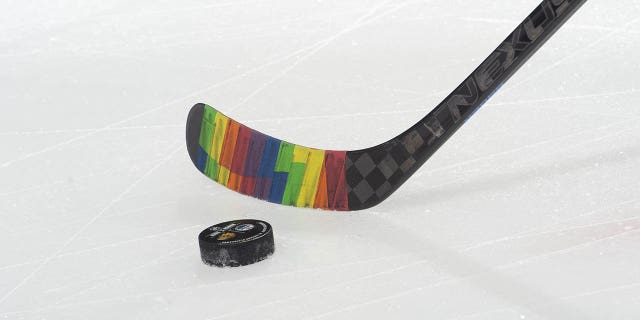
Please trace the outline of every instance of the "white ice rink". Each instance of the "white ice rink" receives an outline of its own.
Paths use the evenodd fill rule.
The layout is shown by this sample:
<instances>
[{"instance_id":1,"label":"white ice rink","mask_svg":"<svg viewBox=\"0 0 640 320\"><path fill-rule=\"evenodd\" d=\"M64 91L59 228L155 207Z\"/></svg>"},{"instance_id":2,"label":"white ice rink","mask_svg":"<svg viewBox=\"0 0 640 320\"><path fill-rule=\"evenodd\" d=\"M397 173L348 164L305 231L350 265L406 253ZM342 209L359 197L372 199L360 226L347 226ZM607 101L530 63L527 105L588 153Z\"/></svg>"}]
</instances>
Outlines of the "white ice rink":
<instances>
[{"instance_id":1,"label":"white ice rink","mask_svg":"<svg viewBox=\"0 0 640 320\"><path fill-rule=\"evenodd\" d=\"M237 194L210 181L193 166L186 151L184 129L188 109L197 102L208 103L237 120L270 135L304 145L328 149L357 149L386 141L419 120L460 83L537 4L538 0L463 0L173 1L35 1L1 0L0 11L0 319L612 319L640 319L640 2L636 0L590 0L501 90L398 191L378 207L357 213L328 212L279 206ZM268 220L275 229L276 253L268 260L248 267L218 270L200 262L197 235L204 228L223 221L246 217Z\"/></svg>"}]
</instances>

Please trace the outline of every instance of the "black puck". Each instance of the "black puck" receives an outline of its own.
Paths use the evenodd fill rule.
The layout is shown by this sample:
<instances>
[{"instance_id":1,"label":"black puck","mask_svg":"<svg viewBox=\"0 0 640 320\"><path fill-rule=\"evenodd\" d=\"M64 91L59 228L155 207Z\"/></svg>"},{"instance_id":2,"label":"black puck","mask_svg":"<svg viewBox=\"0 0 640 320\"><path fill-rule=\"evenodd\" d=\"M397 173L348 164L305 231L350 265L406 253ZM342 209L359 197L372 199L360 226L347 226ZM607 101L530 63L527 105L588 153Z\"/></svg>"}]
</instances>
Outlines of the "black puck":
<instances>
[{"instance_id":1,"label":"black puck","mask_svg":"<svg viewBox=\"0 0 640 320\"><path fill-rule=\"evenodd\" d=\"M198 237L202 261L206 264L219 267L234 267L248 265L262 260L274 253L275 247L272 228L270 224L264 221L249 219L230 221L214 225L202 231Z\"/></svg>"}]
</instances>

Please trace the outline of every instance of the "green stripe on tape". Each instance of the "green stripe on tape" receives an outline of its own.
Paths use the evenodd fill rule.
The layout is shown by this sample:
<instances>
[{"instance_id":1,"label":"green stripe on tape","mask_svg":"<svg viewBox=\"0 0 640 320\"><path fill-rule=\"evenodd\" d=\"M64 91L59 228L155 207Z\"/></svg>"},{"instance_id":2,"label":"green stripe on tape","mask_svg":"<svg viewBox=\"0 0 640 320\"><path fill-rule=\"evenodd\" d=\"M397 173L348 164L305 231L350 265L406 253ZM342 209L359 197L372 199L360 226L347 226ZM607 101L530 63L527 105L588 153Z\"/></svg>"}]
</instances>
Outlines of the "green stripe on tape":
<instances>
[{"instance_id":1,"label":"green stripe on tape","mask_svg":"<svg viewBox=\"0 0 640 320\"><path fill-rule=\"evenodd\" d=\"M279 149L278 158L274 170L276 172L289 172L291 167L295 145L283 141L280 146L280 151Z\"/></svg>"},{"instance_id":2,"label":"green stripe on tape","mask_svg":"<svg viewBox=\"0 0 640 320\"><path fill-rule=\"evenodd\" d=\"M206 166L204 174L215 181L218 181L218 176L220 167L218 163L213 159L209 157L208 157Z\"/></svg>"},{"instance_id":3,"label":"green stripe on tape","mask_svg":"<svg viewBox=\"0 0 640 320\"><path fill-rule=\"evenodd\" d=\"M306 167L306 163L292 163L291 165L289 174L283 197L282 204L296 206L298 197L299 196Z\"/></svg>"},{"instance_id":4,"label":"green stripe on tape","mask_svg":"<svg viewBox=\"0 0 640 320\"><path fill-rule=\"evenodd\" d=\"M214 129L215 117L217 112L215 109L205 106L204 108L204 112L201 125L201 130L199 138L199 143L203 150L208 154L210 153L211 142L213 135Z\"/></svg>"}]
</instances>

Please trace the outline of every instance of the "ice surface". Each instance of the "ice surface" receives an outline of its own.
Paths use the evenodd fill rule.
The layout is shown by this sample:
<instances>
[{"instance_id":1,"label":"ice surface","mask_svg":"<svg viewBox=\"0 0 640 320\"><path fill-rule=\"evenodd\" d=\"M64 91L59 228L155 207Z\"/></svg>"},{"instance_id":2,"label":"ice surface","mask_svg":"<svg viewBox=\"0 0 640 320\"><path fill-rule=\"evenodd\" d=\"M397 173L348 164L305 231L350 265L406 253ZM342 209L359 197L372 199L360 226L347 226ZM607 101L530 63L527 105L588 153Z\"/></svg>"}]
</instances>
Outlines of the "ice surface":
<instances>
[{"instance_id":1,"label":"ice surface","mask_svg":"<svg viewBox=\"0 0 640 320\"><path fill-rule=\"evenodd\" d=\"M640 314L640 76L640 2L592 0L405 185L380 206L359 213L335 213L284 207L245 197L212 183L193 167L186 152L183 130L188 109L197 102L206 102L261 131L300 144L329 149L350 149L370 146L389 139L422 117L471 72L539 1L535 0L313 1L66 1L4 1L0 16L0 318L17 319L636 319ZM247 217L267 220L274 226L277 251L270 259L242 269L209 268L200 261L196 235L204 228L223 221Z\"/></svg>"}]
</instances>

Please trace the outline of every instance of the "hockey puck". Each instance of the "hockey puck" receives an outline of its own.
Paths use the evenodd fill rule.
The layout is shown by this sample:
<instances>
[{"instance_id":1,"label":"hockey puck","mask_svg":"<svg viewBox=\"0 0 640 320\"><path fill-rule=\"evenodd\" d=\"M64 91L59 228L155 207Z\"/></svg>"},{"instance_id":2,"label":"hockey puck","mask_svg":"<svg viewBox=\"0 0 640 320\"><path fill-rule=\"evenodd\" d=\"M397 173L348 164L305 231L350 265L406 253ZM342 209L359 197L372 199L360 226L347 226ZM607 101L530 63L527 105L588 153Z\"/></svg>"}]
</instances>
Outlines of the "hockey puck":
<instances>
[{"instance_id":1,"label":"hockey puck","mask_svg":"<svg viewBox=\"0 0 640 320\"><path fill-rule=\"evenodd\" d=\"M248 265L263 260L274 253L275 247L272 228L270 224L260 220L245 219L241 220L231 221L214 225L202 231L198 237L202 261L206 264L219 267L234 267Z\"/></svg>"}]
</instances>

